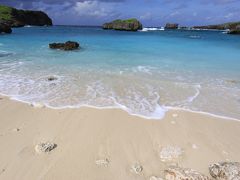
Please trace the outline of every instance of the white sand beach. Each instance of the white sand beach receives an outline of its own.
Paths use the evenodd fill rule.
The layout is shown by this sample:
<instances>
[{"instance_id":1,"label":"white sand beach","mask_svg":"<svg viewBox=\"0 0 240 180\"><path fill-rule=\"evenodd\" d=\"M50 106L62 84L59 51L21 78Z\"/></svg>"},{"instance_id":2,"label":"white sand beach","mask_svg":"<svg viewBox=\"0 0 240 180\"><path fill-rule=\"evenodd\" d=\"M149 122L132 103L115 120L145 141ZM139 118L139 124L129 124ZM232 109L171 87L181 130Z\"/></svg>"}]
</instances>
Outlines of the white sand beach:
<instances>
[{"instance_id":1,"label":"white sand beach","mask_svg":"<svg viewBox=\"0 0 240 180\"><path fill-rule=\"evenodd\" d=\"M44 180L64 180L68 179L101 180L118 180L149 179L153 176L158 177L163 177L163 171L170 165L176 165L187 168L191 168L209 176L208 167L211 163L226 161L240 161L239 151L240 147L239 139L240 135L240 122L226 119L222 119L201 114L181 111L169 111L164 119L160 120L149 120L132 116L121 110L113 109L100 110L88 108L56 110L45 108L41 108L31 107L30 105L11 100L6 97L1 97L0 104L0 145L1 149L0 158L0 179L3 180ZM50 142L57 144L55 148L49 152L44 152L40 153L36 151L36 144Z\"/></svg>"}]
</instances>

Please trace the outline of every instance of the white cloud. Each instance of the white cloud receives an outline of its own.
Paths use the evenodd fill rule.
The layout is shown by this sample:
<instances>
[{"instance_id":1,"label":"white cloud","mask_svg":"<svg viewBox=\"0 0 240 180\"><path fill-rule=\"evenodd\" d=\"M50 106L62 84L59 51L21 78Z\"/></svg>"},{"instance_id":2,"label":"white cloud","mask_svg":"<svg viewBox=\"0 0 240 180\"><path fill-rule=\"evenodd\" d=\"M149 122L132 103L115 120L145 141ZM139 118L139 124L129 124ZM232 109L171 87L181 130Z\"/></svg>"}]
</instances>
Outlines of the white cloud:
<instances>
[{"instance_id":1,"label":"white cloud","mask_svg":"<svg viewBox=\"0 0 240 180\"><path fill-rule=\"evenodd\" d=\"M110 3L105 3L97 1L86 1L82 2L77 2L74 8L75 12L80 16L89 16L93 17L102 18L109 16L111 16L112 12L112 7L111 9Z\"/></svg>"},{"instance_id":2,"label":"white cloud","mask_svg":"<svg viewBox=\"0 0 240 180\"><path fill-rule=\"evenodd\" d=\"M140 19L143 20L148 20L152 19L152 14L149 12L146 13L140 16Z\"/></svg>"},{"instance_id":3,"label":"white cloud","mask_svg":"<svg viewBox=\"0 0 240 180\"><path fill-rule=\"evenodd\" d=\"M227 18L225 19L231 18L236 14L233 13L229 13L223 17Z\"/></svg>"},{"instance_id":4,"label":"white cloud","mask_svg":"<svg viewBox=\"0 0 240 180\"><path fill-rule=\"evenodd\" d=\"M169 17L170 16L173 17L173 16L177 16L181 14L179 11L177 11L170 13Z\"/></svg>"}]
</instances>

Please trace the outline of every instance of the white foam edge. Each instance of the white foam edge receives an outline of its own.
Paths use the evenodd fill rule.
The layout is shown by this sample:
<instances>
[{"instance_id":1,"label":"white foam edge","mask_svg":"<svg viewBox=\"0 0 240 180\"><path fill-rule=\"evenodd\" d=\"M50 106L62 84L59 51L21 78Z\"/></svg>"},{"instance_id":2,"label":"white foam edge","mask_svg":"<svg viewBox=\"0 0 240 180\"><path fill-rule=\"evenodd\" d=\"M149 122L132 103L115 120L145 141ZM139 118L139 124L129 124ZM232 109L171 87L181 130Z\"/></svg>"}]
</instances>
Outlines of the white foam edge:
<instances>
[{"instance_id":1,"label":"white foam edge","mask_svg":"<svg viewBox=\"0 0 240 180\"><path fill-rule=\"evenodd\" d=\"M146 116L138 114L132 113L129 109L124 106L120 104L116 104L119 106L112 106L100 107L89 105L82 104L82 105L69 106L55 107L49 105L45 103L43 103L44 106L51 109L61 110L64 109L73 109L84 108L84 107L88 108L99 109L99 110L104 109L114 109L118 110L118 109L122 110L126 112L130 115L138 117L145 119L152 120L162 120L165 116L166 112L173 110L183 111L200 114L205 115L212 117L223 119L240 122L240 119L230 117L221 115L217 115L212 113L201 111L196 111L184 108L167 106L160 106L159 104L157 108L156 106L156 110L152 113L152 116ZM22 100L18 99L18 98L1 93L0 92L0 96L7 97L13 100L26 104L30 105L33 103L39 103L37 102L29 102Z\"/></svg>"}]
</instances>

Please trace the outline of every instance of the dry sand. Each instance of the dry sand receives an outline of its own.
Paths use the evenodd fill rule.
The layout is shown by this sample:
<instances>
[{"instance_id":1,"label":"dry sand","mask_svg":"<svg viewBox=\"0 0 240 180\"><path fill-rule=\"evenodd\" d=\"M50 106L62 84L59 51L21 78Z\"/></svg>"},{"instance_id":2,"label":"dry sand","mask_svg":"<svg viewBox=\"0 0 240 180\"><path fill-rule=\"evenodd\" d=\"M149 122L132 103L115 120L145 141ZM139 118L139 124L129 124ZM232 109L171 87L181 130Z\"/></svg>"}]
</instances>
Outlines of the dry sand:
<instances>
[{"instance_id":1,"label":"dry sand","mask_svg":"<svg viewBox=\"0 0 240 180\"><path fill-rule=\"evenodd\" d=\"M132 116L121 110L100 110L88 108L56 110L45 108L34 108L29 105L10 100L3 96L0 102L0 180L7 180L107 180L132 180L136 179L143 180L148 179L152 176L162 176L163 170L171 164L177 164L183 167L195 169L209 176L208 169L210 163L222 161L240 161L240 122L217 118L206 115L182 111L169 111L163 120L148 120ZM57 144L57 147L48 153L37 153L34 146L42 142L52 142ZM169 161L163 161L160 157L160 153L165 146L165 152L172 148L176 156L181 155ZM137 174L133 170L141 171ZM164 154L164 149L162 156L169 154Z\"/></svg>"}]
</instances>

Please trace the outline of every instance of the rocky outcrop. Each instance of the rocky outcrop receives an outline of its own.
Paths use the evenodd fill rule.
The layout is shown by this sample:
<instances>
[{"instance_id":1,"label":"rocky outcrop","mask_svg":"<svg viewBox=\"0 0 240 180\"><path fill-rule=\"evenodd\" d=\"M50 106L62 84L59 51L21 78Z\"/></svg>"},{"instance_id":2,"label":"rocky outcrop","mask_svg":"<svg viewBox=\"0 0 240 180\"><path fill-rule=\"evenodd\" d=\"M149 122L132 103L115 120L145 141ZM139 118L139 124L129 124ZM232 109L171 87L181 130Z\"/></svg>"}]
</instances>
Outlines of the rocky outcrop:
<instances>
[{"instance_id":1,"label":"rocky outcrop","mask_svg":"<svg viewBox=\"0 0 240 180\"><path fill-rule=\"evenodd\" d=\"M239 36L240 32L240 25L237 25L236 27L229 30L228 34L232 34L235 35L236 34L237 35L238 34Z\"/></svg>"},{"instance_id":2,"label":"rocky outcrop","mask_svg":"<svg viewBox=\"0 0 240 180\"><path fill-rule=\"evenodd\" d=\"M67 51L79 49L80 46L79 43L70 41L68 41L64 43L53 43L49 44L49 48L54 49L58 49Z\"/></svg>"},{"instance_id":3,"label":"rocky outcrop","mask_svg":"<svg viewBox=\"0 0 240 180\"><path fill-rule=\"evenodd\" d=\"M164 171L165 177L166 180L209 180L211 179L207 176L203 175L203 174L192 169L176 167L174 166L175 167L170 167L166 170Z\"/></svg>"},{"instance_id":4,"label":"rocky outcrop","mask_svg":"<svg viewBox=\"0 0 240 180\"><path fill-rule=\"evenodd\" d=\"M41 11L20 10L11 7L5 6L0 5L0 21L5 23L6 24L11 27L21 27L26 25L41 26L50 26L52 25L52 21L48 16L47 14Z\"/></svg>"},{"instance_id":5,"label":"rocky outcrop","mask_svg":"<svg viewBox=\"0 0 240 180\"><path fill-rule=\"evenodd\" d=\"M129 19L125 20L116 20L109 23L107 23L103 24L103 29L111 29L115 30L130 31L134 31L141 30L142 28L142 24L136 19Z\"/></svg>"},{"instance_id":6,"label":"rocky outcrop","mask_svg":"<svg viewBox=\"0 0 240 180\"><path fill-rule=\"evenodd\" d=\"M215 25L199 26L195 26L192 28L197 29L207 29L212 30L210 29L215 30L223 30L232 29L236 29L237 26L240 25L240 22L230 22L232 23L227 23Z\"/></svg>"},{"instance_id":7,"label":"rocky outcrop","mask_svg":"<svg viewBox=\"0 0 240 180\"><path fill-rule=\"evenodd\" d=\"M12 33L12 30L10 26L0 22L0 34L3 33L9 34Z\"/></svg>"},{"instance_id":8,"label":"rocky outcrop","mask_svg":"<svg viewBox=\"0 0 240 180\"><path fill-rule=\"evenodd\" d=\"M240 30L234 29L231 30L227 33L229 34L236 35L240 35Z\"/></svg>"},{"instance_id":9,"label":"rocky outcrop","mask_svg":"<svg viewBox=\"0 0 240 180\"><path fill-rule=\"evenodd\" d=\"M217 163L210 165L209 170L211 176L216 179L229 180L240 180L240 163L236 162L220 162L222 163Z\"/></svg>"},{"instance_id":10,"label":"rocky outcrop","mask_svg":"<svg viewBox=\"0 0 240 180\"><path fill-rule=\"evenodd\" d=\"M174 23L168 23L165 25L165 29L178 29L178 24Z\"/></svg>"}]
</instances>

